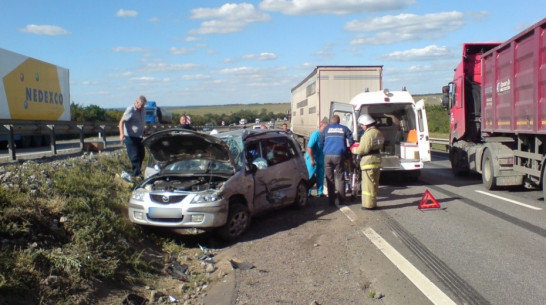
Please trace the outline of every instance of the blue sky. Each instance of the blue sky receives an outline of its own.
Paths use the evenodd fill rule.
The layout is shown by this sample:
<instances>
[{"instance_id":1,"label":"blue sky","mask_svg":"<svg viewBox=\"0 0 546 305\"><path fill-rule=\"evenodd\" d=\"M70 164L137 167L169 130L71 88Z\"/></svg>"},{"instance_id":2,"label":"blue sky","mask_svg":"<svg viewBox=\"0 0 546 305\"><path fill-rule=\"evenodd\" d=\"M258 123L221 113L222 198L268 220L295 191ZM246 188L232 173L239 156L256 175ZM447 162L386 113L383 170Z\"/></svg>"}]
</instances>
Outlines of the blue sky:
<instances>
[{"instance_id":1,"label":"blue sky","mask_svg":"<svg viewBox=\"0 0 546 305\"><path fill-rule=\"evenodd\" d=\"M146 1L29 0L23 1L0 0L0 29L0 47L21 54L70 69L71 101L83 106L96 105L105 108L123 108L131 104L141 94L163 106L182 106L290 102L291 90L317 66L338 65L380 65L384 66L383 87L399 91L404 85L413 94L439 93L442 86L448 83L459 60L462 42L502 42L545 17L546 4L545 0L497 1L379 0L307 0L213 1L191 0L169 1L164 0Z\"/></svg>"}]
</instances>

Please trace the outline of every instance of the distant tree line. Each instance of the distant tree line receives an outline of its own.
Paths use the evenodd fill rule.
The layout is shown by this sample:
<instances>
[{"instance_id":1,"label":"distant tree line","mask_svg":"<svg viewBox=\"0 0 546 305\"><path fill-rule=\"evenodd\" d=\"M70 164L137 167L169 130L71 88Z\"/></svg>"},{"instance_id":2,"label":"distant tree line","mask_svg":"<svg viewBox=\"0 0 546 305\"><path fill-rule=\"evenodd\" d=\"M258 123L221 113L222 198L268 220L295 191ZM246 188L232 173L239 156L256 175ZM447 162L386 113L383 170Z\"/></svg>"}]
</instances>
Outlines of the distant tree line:
<instances>
[{"instance_id":1,"label":"distant tree line","mask_svg":"<svg viewBox=\"0 0 546 305\"><path fill-rule=\"evenodd\" d=\"M223 114L208 113L204 115L194 115L190 113L173 113L173 123L177 124L182 115L191 115L192 125L197 126L202 126L206 123L212 122L216 126L221 125L222 120L227 125L234 123L237 124L243 118L247 119L249 123L253 123L256 117L257 118L264 122L280 119L284 119L287 115L284 113L274 113L270 111L268 112L266 108L262 108L260 111L242 110L229 114L221 113ZM92 105L84 107L76 103L71 103L71 113L72 121L83 122L119 122L123 114L124 111L108 109L104 109L96 105Z\"/></svg>"},{"instance_id":2,"label":"distant tree line","mask_svg":"<svg viewBox=\"0 0 546 305\"><path fill-rule=\"evenodd\" d=\"M204 115L193 115L189 113L173 113L173 123L178 124L181 115L190 115L192 120L192 125L197 126L203 126L207 123L212 122L214 126L219 126L223 120L226 125L237 123L243 118L247 119L249 124L254 123L255 118L259 118L263 122L267 122L272 120L283 119L286 117L286 113L278 113L268 112L266 108L262 108L259 112L247 110L242 110L228 115L224 113L218 114L208 113ZM107 110L95 105L84 107L72 102L71 107L72 121L83 122L118 122L123 114L123 111L117 110ZM426 109L427 113L429 132L449 134L449 116L444 108L440 105L427 105Z\"/></svg>"}]
</instances>

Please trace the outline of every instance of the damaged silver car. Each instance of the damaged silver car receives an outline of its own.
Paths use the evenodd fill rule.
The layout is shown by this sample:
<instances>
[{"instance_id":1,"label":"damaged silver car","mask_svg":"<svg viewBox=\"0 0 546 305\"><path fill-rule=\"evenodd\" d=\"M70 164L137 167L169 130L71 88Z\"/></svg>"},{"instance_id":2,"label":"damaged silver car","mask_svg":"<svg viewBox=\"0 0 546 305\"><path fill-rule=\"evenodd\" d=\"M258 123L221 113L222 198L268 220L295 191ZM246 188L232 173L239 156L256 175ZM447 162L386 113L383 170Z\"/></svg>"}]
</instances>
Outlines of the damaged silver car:
<instances>
[{"instance_id":1,"label":"damaged silver car","mask_svg":"<svg viewBox=\"0 0 546 305\"><path fill-rule=\"evenodd\" d=\"M294 139L285 133L273 130L248 130L244 129L212 135L177 128L157 132L146 138L143 142L150 158L145 173L146 178L134 188L128 208L130 220L135 224L162 227L177 230L183 229L216 230L223 239L230 240L236 239L248 229L251 217L257 214L291 205L301 208L307 206L308 174L302 152Z\"/></svg>"}]
</instances>

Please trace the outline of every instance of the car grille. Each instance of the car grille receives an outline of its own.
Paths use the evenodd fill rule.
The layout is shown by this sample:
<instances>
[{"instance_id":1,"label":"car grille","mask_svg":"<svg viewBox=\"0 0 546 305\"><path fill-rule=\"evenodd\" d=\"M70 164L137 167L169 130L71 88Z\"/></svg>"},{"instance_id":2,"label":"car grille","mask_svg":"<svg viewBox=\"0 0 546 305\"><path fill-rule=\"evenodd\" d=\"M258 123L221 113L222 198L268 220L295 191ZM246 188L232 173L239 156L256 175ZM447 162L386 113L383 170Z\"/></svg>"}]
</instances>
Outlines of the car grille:
<instances>
[{"instance_id":1,"label":"car grille","mask_svg":"<svg viewBox=\"0 0 546 305\"><path fill-rule=\"evenodd\" d=\"M162 204L171 204L180 202L187 196L185 195L177 195L157 194L151 194L150 197L152 201L152 202Z\"/></svg>"}]
</instances>

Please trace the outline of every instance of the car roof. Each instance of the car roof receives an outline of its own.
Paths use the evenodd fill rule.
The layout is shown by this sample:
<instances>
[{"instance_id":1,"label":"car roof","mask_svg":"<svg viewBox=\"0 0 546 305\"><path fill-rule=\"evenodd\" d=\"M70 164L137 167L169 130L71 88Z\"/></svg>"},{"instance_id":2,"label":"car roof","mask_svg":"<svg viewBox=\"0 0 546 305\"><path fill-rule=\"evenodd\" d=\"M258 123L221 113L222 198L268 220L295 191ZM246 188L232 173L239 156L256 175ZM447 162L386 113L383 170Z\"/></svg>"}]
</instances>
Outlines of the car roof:
<instances>
[{"instance_id":1,"label":"car roof","mask_svg":"<svg viewBox=\"0 0 546 305\"><path fill-rule=\"evenodd\" d=\"M265 137L270 136L274 136L291 137L282 130L278 129L279 130L273 129L236 129L238 130L229 131L220 133L214 136L220 137L231 136L239 136L243 138L243 140L254 137L258 137L262 136Z\"/></svg>"}]
</instances>

